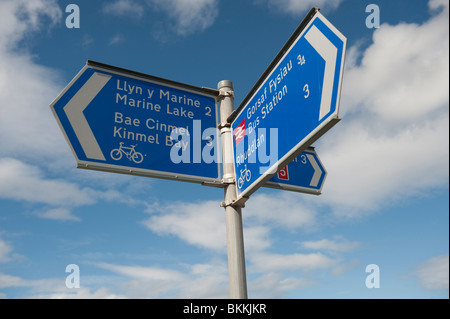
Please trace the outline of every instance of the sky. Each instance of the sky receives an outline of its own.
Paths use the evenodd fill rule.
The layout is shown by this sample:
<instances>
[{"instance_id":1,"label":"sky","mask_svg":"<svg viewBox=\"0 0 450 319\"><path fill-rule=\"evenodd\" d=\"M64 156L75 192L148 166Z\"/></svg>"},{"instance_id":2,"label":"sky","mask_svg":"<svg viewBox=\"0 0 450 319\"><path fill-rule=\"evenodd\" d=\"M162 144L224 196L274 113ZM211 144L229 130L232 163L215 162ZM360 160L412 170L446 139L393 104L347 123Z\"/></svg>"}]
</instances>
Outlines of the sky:
<instances>
[{"instance_id":1,"label":"sky","mask_svg":"<svg viewBox=\"0 0 450 319\"><path fill-rule=\"evenodd\" d=\"M229 297L225 220L224 208L220 207L224 190L191 183L77 169L75 160L49 106L89 59L196 86L214 88L221 79L233 81L237 107L313 5L348 39L339 115L343 119L313 145L328 173L320 196L263 188L255 192L242 210L249 298L338 298L449 298L449 2L445 0L371 0L239 0L114 0L108 1L0 0L0 298L225 298ZM71 3L79 6L79 28L68 28L65 21L73 11L65 9ZM379 10L380 27L373 27L373 11L365 9L374 3Z\"/></svg>"}]
</instances>

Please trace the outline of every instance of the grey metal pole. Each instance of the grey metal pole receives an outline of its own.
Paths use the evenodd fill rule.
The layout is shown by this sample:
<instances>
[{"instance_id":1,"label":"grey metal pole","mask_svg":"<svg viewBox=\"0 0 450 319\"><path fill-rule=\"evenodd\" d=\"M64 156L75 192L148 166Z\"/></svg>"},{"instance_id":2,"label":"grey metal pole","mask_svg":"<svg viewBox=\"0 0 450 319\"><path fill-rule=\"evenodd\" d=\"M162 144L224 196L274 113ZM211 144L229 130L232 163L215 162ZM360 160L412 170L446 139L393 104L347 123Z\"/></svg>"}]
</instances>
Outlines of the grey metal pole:
<instances>
[{"instance_id":1,"label":"grey metal pole","mask_svg":"<svg viewBox=\"0 0 450 319\"><path fill-rule=\"evenodd\" d=\"M220 129L222 145L223 167L223 181L225 185L225 192L224 201L221 206L225 207L226 220L227 244L229 279L230 298L235 299L247 299L247 288L245 262L242 216L242 208L232 204L237 198L235 183L235 178L233 160L233 151L232 147L233 139L233 135L231 129L231 124L226 121L234 110L234 98L233 85L231 81L224 80L218 83L218 87L220 94Z\"/></svg>"}]
</instances>

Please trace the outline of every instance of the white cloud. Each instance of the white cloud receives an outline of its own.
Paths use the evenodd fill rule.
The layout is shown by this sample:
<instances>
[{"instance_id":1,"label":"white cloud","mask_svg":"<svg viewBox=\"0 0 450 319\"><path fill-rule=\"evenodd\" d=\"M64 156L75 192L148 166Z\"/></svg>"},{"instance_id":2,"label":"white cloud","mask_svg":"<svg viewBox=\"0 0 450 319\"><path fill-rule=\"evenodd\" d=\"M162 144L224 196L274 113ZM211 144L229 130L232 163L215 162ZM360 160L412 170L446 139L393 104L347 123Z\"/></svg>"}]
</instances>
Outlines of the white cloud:
<instances>
[{"instance_id":1,"label":"white cloud","mask_svg":"<svg viewBox=\"0 0 450 319\"><path fill-rule=\"evenodd\" d=\"M329 133L318 141L317 150L329 173L320 200L332 207L336 214L343 217L356 217L390 203L400 198L419 195L432 189L448 187L449 164L449 54L448 1L445 8L421 25L404 23L394 26L384 24L374 32L374 42L364 51L359 51L356 47L350 49L351 55L344 73L341 106L343 120ZM357 50L362 59L360 64L355 63L355 54Z\"/></svg>"},{"instance_id":2,"label":"white cloud","mask_svg":"<svg viewBox=\"0 0 450 319\"><path fill-rule=\"evenodd\" d=\"M36 293L30 296L24 296L26 297L36 299L125 299L126 297L120 294L116 294L112 292L107 288L100 288L96 290L86 287L82 287L75 289L69 289L64 287L62 282L57 282L58 287L51 286L48 291L39 292L40 289L35 289Z\"/></svg>"},{"instance_id":3,"label":"white cloud","mask_svg":"<svg viewBox=\"0 0 450 319\"><path fill-rule=\"evenodd\" d=\"M62 89L61 83L67 83L60 79L60 75L55 71L37 64L34 60L34 56L26 50L21 41L27 38L29 33L42 32L63 20L61 11L57 2L51 0L9 1L0 1L0 141L2 141L0 151L0 199L8 199L48 205L57 207L37 208L36 216L49 219L76 221L80 219L70 212L70 208L92 204L99 200L113 201L133 205L138 203L124 194L120 195L113 191L100 191L98 186L117 187L117 180L121 186L126 179L121 176L115 176L91 172L85 175L80 170L76 177L89 180L95 185L97 190L83 188L66 180L74 176L67 175L67 167L74 167L73 157L53 116L49 105ZM64 171L64 180L46 176L56 174ZM88 43L92 41L89 35L85 35Z\"/></svg>"},{"instance_id":4,"label":"white cloud","mask_svg":"<svg viewBox=\"0 0 450 319\"><path fill-rule=\"evenodd\" d=\"M228 294L227 279L227 271L226 264L222 262L213 261L208 264L203 264L185 265L183 271L169 269L156 267L148 267L128 266L103 263L96 263L98 267L106 269L131 279L132 281L122 280L120 285L123 290L127 291L127 297L134 298L159 298L163 297L178 298L226 298Z\"/></svg>"},{"instance_id":5,"label":"white cloud","mask_svg":"<svg viewBox=\"0 0 450 319\"><path fill-rule=\"evenodd\" d=\"M313 270L329 268L335 265L337 261L324 255L321 253L299 254L285 254L263 253L259 253L249 256L251 263L251 270L258 272L267 272L289 270Z\"/></svg>"},{"instance_id":6,"label":"white cloud","mask_svg":"<svg viewBox=\"0 0 450 319\"><path fill-rule=\"evenodd\" d=\"M331 274L334 276L340 276L345 273L357 267L360 267L361 263L362 262L358 259L353 259L351 260L346 262L342 262L337 265L331 270Z\"/></svg>"},{"instance_id":7,"label":"white cloud","mask_svg":"<svg viewBox=\"0 0 450 319\"><path fill-rule=\"evenodd\" d=\"M255 194L244 210L245 243L251 271L264 274L255 280L253 290L267 292L267 296L279 296L287 291L313 285L309 279L286 277L281 271L308 271L325 268L338 273L349 267L323 253L345 253L359 247L357 242L325 239L303 242L303 248L322 251L308 254L275 254L266 252L271 245L270 231L274 228L305 231L317 226L316 202L326 203L338 213L350 217L402 196L417 194L426 189L448 185L448 12L438 14L423 25L403 24L396 26L383 25L374 35L374 42L365 52L353 47L352 53L362 56L362 64L350 63L344 76L342 112L344 119L333 134L327 136L318 151L329 173L320 201L305 199L297 194L281 192L274 196ZM55 23L58 17L53 1L31 1L1 1L0 6L0 102L0 140L5 141L0 152L0 198L4 198L60 206L38 213L41 217L62 220L79 220L67 207L92 204L100 199L135 205L141 203L113 191L93 191L63 180L48 178L38 166L26 164L32 159L69 158L70 153L47 106L59 90L54 71L36 65L28 54L15 54L12 49L27 31L40 29L39 17L46 16ZM226 262L212 262L208 264L187 265L185 271L156 267L123 266L103 263L98 266L132 279L122 284L131 296L227 297L227 277ZM226 238L224 209L218 206L218 200L194 203L181 203L155 206L144 225L157 234L175 236L193 245L219 252L225 252ZM174 0L164 2L153 0L155 4L172 19L175 33L185 35L210 27L217 15L217 1L188 1ZM113 293L110 288L95 289L84 287L75 291L65 290L63 282L51 280L30 281L0 273L0 287L35 287L38 296L55 298L78 297L95 298L124 297ZM417 269L420 282L429 289L448 288L448 255L433 258ZM309 9L311 2L285 0L283 11L294 13ZM13 256L10 244L0 240L0 262L9 262ZM432 0L429 8L437 9L448 1ZM130 5L133 1L117 1L112 4ZM333 1L330 6L338 6L341 1ZM19 6L24 14L18 18ZM156 284L148 289L148 281ZM27 160L17 160L18 156Z\"/></svg>"},{"instance_id":8,"label":"white cloud","mask_svg":"<svg viewBox=\"0 0 450 319\"><path fill-rule=\"evenodd\" d=\"M303 14L310 10L313 7L318 7L322 9L333 9L338 7L342 0L280 0L253 0L257 3L267 3L267 4L271 10L275 10L279 12L287 13L293 15Z\"/></svg>"},{"instance_id":9,"label":"white cloud","mask_svg":"<svg viewBox=\"0 0 450 319\"><path fill-rule=\"evenodd\" d=\"M226 241L225 210L219 206L219 201L203 201L205 202L185 203L178 203L158 206L154 204L152 216L142 223L148 228L159 235L174 235L191 244L203 248L211 249L220 252L226 252ZM269 227L263 226L259 224L251 224L249 225L244 225L245 247L250 251L258 251L266 248L270 246L269 235Z\"/></svg>"},{"instance_id":10,"label":"white cloud","mask_svg":"<svg viewBox=\"0 0 450 319\"><path fill-rule=\"evenodd\" d=\"M10 287L14 287L27 286L26 281L19 277L15 276L8 275L0 272L0 289L8 288Z\"/></svg>"},{"instance_id":11,"label":"white cloud","mask_svg":"<svg viewBox=\"0 0 450 319\"><path fill-rule=\"evenodd\" d=\"M249 282L248 287L249 291L249 295L253 298L282 298L289 292L295 290L308 288L318 284L313 281L307 278L303 277L300 278L296 277L284 277L283 274L274 272L268 272L254 280Z\"/></svg>"},{"instance_id":12,"label":"white cloud","mask_svg":"<svg viewBox=\"0 0 450 319\"><path fill-rule=\"evenodd\" d=\"M50 19L51 25L61 22L62 12L57 3L56 0L3 0L0 4L0 51L3 49L9 50L15 47L20 40L22 40L25 34L35 31L41 27L42 18L46 17Z\"/></svg>"},{"instance_id":13,"label":"white cloud","mask_svg":"<svg viewBox=\"0 0 450 319\"><path fill-rule=\"evenodd\" d=\"M82 38L81 39L81 46L85 49L89 47L94 44L95 40L94 39L91 35L87 34L83 34Z\"/></svg>"},{"instance_id":14,"label":"white cloud","mask_svg":"<svg viewBox=\"0 0 450 319\"><path fill-rule=\"evenodd\" d=\"M213 24L218 14L218 0L150 0L150 2L157 11L163 12L172 20L172 31L179 35L183 36L192 34L196 32L205 30Z\"/></svg>"},{"instance_id":15,"label":"white cloud","mask_svg":"<svg viewBox=\"0 0 450 319\"><path fill-rule=\"evenodd\" d=\"M81 187L77 184L60 179L53 179L45 177L43 170L37 166L31 165L12 158L0 158L0 199L7 199L49 205L54 207L39 209L35 212L35 215L42 218L65 221L80 221L81 219L71 213L71 209L75 207L94 204L100 200L111 202L119 203L131 206L141 205L145 207L148 205L145 201L137 200L132 196L128 196L125 192L119 192L115 190L101 190Z\"/></svg>"},{"instance_id":16,"label":"white cloud","mask_svg":"<svg viewBox=\"0 0 450 319\"><path fill-rule=\"evenodd\" d=\"M181 271L168 268L128 266L104 263L98 263L94 265L125 277L117 281L113 286L125 292L126 296L130 298L228 298L229 291L228 284L228 272L226 260L214 260L208 263L188 265L182 265ZM248 281L249 294L257 298L281 298L289 291L306 288L318 284L306 275L295 275L291 277L285 275L282 271L294 271L299 272L304 271L310 274L312 270L332 268L337 262L321 254L295 254L291 255L273 254L259 254L254 258L250 258L251 264L248 268L249 277L254 278ZM254 277L258 273L262 273L261 276ZM114 291L113 287L107 288Z\"/></svg>"},{"instance_id":17,"label":"white cloud","mask_svg":"<svg viewBox=\"0 0 450 319\"><path fill-rule=\"evenodd\" d=\"M14 252L14 249L10 242L6 241L1 238L0 239L0 264L4 263L21 261L26 260L26 257L22 255L18 254ZM0 277L0 289L1 287L1 279ZM2 232L0 232L1 236Z\"/></svg>"},{"instance_id":18,"label":"white cloud","mask_svg":"<svg viewBox=\"0 0 450 319\"><path fill-rule=\"evenodd\" d=\"M160 212L160 214L153 213L151 217L142 223L148 228L159 235L174 235L191 244L204 248L216 250L226 250L225 245L226 233L224 219L223 208L219 207L218 202L214 201L208 201L200 203L178 203L166 205L160 207L155 205L152 210Z\"/></svg>"},{"instance_id":19,"label":"white cloud","mask_svg":"<svg viewBox=\"0 0 450 319\"><path fill-rule=\"evenodd\" d=\"M28 56L5 52L0 50L0 94L0 136L0 140L5 141L0 150L0 156L11 155L42 161L44 159L67 157L70 153L49 108L49 104L56 96L58 92L58 86L55 73L48 69L35 65Z\"/></svg>"},{"instance_id":20,"label":"white cloud","mask_svg":"<svg viewBox=\"0 0 450 319\"><path fill-rule=\"evenodd\" d=\"M256 223L269 224L273 227L277 227L286 229L311 228L316 226L316 211L304 203L304 197L303 197L297 193L293 193L284 191L281 191L275 195L259 194L255 194L247 204L244 210L244 220L250 224Z\"/></svg>"},{"instance_id":21,"label":"white cloud","mask_svg":"<svg viewBox=\"0 0 450 319\"><path fill-rule=\"evenodd\" d=\"M305 288L316 284L313 278L316 270L327 270L334 275L340 274L354 267L355 263L347 263L343 255L356 249L361 245L357 242L346 241L342 236L332 239L320 239L316 241L306 241L302 243L302 248L315 251L311 253L291 253L281 254L268 252L274 243L270 233L275 227L293 232L300 230L309 231L311 227L318 227L315 223L315 213L302 202L303 197L298 194L280 192L277 196L262 194L253 197L250 202L256 205L247 205L243 210L245 252L247 257L246 262L249 276L253 278L251 284L261 288L257 288L249 285L249 289L257 291L256 296L273 298L282 296L289 290ZM225 210L218 206L218 201L205 201L194 203L173 203L166 205L155 205L149 209L150 218L143 222L146 227L158 234L164 236L175 236L191 245L212 250L217 253L226 254ZM171 270L167 269L169 276L161 276L167 279L165 283L170 291L184 298L189 295L193 286L185 289L184 280L180 280L177 288L173 287L169 278L172 274L176 279L179 275L177 270L173 275ZM140 278L156 276L160 269L144 268ZM218 282L221 276L207 275L208 282ZM292 278L284 272L293 272L302 273L301 278ZM134 289L140 289L140 283L131 283ZM165 291L152 292L160 296L169 292ZM131 267L125 267L125 271L130 271L129 277L133 276ZM268 276L269 282L264 282L263 276ZM192 267L191 274L195 273L193 265L188 267ZM222 262L222 267L226 266L226 262ZM118 272L119 267L113 270ZM224 270L223 277L227 274Z\"/></svg>"},{"instance_id":22,"label":"white cloud","mask_svg":"<svg viewBox=\"0 0 450 319\"><path fill-rule=\"evenodd\" d=\"M0 263L5 263L10 261L11 260L11 256L12 248L8 243L1 239L0 240Z\"/></svg>"},{"instance_id":23,"label":"white cloud","mask_svg":"<svg viewBox=\"0 0 450 319\"><path fill-rule=\"evenodd\" d=\"M418 121L436 110L447 106L449 99L449 50L448 1L446 9L422 25L402 23L394 26L384 24L374 32L373 44L364 51L361 66L349 66L344 75L343 108L344 114L350 111L361 112L361 107L379 120L396 126Z\"/></svg>"},{"instance_id":24,"label":"white cloud","mask_svg":"<svg viewBox=\"0 0 450 319\"><path fill-rule=\"evenodd\" d=\"M383 205L388 204L400 197L419 195L423 190L428 190L448 184L448 165L449 159L448 146L449 142L448 133L448 122L448 114L443 117L417 127L411 127L391 136L377 137L370 133L362 123L348 122L345 128L333 136L335 142L317 149L329 173L326 181L321 199L333 208L335 212L348 217L376 209Z\"/></svg>"},{"instance_id":25,"label":"white cloud","mask_svg":"<svg viewBox=\"0 0 450 319\"><path fill-rule=\"evenodd\" d=\"M183 282L178 293L174 294L178 298L202 298L221 299L229 297L228 268L225 260L221 261L213 261L208 264L197 264L190 266L189 273L191 276L191 280Z\"/></svg>"},{"instance_id":26,"label":"white cloud","mask_svg":"<svg viewBox=\"0 0 450 319\"><path fill-rule=\"evenodd\" d=\"M116 34L114 37L113 36L109 42L109 45L116 45L121 43L125 41L125 37L124 36L120 34Z\"/></svg>"},{"instance_id":27,"label":"white cloud","mask_svg":"<svg viewBox=\"0 0 450 319\"><path fill-rule=\"evenodd\" d=\"M306 249L312 250L316 250L339 253L340 252L348 252L352 251L356 249L360 246L360 242L351 242L343 240L344 239L336 240L323 239L315 241L306 241L301 243L302 247Z\"/></svg>"},{"instance_id":28,"label":"white cloud","mask_svg":"<svg viewBox=\"0 0 450 319\"><path fill-rule=\"evenodd\" d=\"M1 1L0 7L0 140L4 141L0 150L0 156L12 156L47 162L51 159L53 165L61 158L69 158L70 153L50 111L49 104L56 96L61 88L57 73L51 69L39 66L34 63L31 55L21 48L20 52L16 52L16 47L28 33L42 31L61 20L62 14L56 1L43 0L21 1ZM42 21L51 21L44 25Z\"/></svg>"},{"instance_id":29,"label":"white cloud","mask_svg":"<svg viewBox=\"0 0 450 319\"><path fill-rule=\"evenodd\" d=\"M431 290L449 290L449 254L440 256L432 257L416 269L416 275L418 276L419 282L424 288Z\"/></svg>"},{"instance_id":30,"label":"white cloud","mask_svg":"<svg viewBox=\"0 0 450 319\"><path fill-rule=\"evenodd\" d=\"M75 206L93 204L95 200L86 189L81 189L76 185L62 180L46 179L39 168L35 166L29 165L15 159L9 158L0 158L0 198L9 199L54 205L71 206Z\"/></svg>"},{"instance_id":31,"label":"white cloud","mask_svg":"<svg viewBox=\"0 0 450 319\"><path fill-rule=\"evenodd\" d=\"M107 14L118 16L123 16L128 17L133 20L142 18L144 11L144 7L135 1L129 0L118 0L111 2L105 2L103 6L102 11Z\"/></svg>"},{"instance_id":32,"label":"white cloud","mask_svg":"<svg viewBox=\"0 0 450 319\"><path fill-rule=\"evenodd\" d=\"M148 280L173 281L178 281L183 279L186 277L183 273L165 268L151 267L127 266L110 264L106 263L98 263L97 266L101 268L107 269L116 273L129 277L137 279Z\"/></svg>"},{"instance_id":33,"label":"white cloud","mask_svg":"<svg viewBox=\"0 0 450 319\"><path fill-rule=\"evenodd\" d=\"M430 9L433 10L437 10L443 7L447 12L448 15L449 3L447 0L430 0L428 4Z\"/></svg>"},{"instance_id":34,"label":"white cloud","mask_svg":"<svg viewBox=\"0 0 450 319\"><path fill-rule=\"evenodd\" d=\"M65 284L65 279L49 279L27 280L17 276L8 275L0 272L0 289L9 288L27 288L26 293L18 298L54 299L109 299L126 298L122 295L113 294L108 288L103 287L96 290L88 287L82 286L76 289L68 289ZM6 293L4 296L7 297Z\"/></svg>"},{"instance_id":35,"label":"white cloud","mask_svg":"<svg viewBox=\"0 0 450 319\"><path fill-rule=\"evenodd\" d=\"M54 208L42 212L38 212L37 215L42 218L55 220L68 221L81 221L81 219L76 216L72 214L70 210L66 208Z\"/></svg>"}]
</instances>

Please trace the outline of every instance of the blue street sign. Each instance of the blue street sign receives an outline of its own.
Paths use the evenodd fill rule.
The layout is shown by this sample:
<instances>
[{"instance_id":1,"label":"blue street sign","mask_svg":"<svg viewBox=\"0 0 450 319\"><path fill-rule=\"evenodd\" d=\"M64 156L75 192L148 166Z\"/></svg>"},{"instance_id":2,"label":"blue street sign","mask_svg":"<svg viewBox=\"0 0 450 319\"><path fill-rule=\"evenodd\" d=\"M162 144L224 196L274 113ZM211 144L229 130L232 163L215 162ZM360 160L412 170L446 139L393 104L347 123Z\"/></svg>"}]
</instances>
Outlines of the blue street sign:
<instances>
[{"instance_id":1,"label":"blue street sign","mask_svg":"<svg viewBox=\"0 0 450 319\"><path fill-rule=\"evenodd\" d=\"M305 21L298 28L237 110L237 114L232 123L234 160L238 201L252 194L278 171L296 157L322 135L339 121L338 112L346 44L346 38L327 20L316 10L312 10Z\"/></svg>"},{"instance_id":2,"label":"blue street sign","mask_svg":"<svg viewBox=\"0 0 450 319\"><path fill-rule=\"evenodd\" d=\"M327 173L327 172L313 148L309 148L304 151L287 165L276 173L264 186L267 187L298 192L320 195Z\"/></svg>"},{"instance_id":3,"label":"blue street sign","mask_svg":"<svg viewBox=\"0 0 450 319\"><path fill-rule=\"evenodd\" d=\"M216 182L220 180L220 166L218 147L217 125L218 121L217 100L218 91L195 87L91 61L86 65L50 106L74 154L78 167L113 172L195 182Z\"/></svg>"}]
</instances>

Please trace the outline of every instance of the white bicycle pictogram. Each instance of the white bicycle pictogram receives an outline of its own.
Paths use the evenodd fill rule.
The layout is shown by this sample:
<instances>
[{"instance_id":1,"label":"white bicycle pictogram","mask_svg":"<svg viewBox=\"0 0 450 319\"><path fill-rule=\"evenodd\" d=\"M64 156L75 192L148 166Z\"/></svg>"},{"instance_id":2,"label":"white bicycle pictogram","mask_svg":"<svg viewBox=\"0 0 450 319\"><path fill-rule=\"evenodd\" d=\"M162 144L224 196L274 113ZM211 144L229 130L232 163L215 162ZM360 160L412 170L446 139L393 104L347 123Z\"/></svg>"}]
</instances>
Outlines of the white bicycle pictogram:
<instances>
[{"instance_id":1,"label":"white bicycle pictogram","mask_svg":"<svg viewBox=\"0 0 450 319\"><path fill-rule=\"evenodd\" d=\"M240 190L241 189L244 183L244 179L248 182L251 178L251 171L248 169L246 163L243 170L242 168L240 171L240 177L238 178L237 185Z\"/></svg>"},{"instance_id":2,"label":"white bicycle pictogram","mask_svg":"<svg viewBox=\"0 0 450 319\"><path fill-rule=\"evenodd\" d=\"M123 146L124 142L120 142L120 147L111 151L110 155L112 159L117 161L121 159L124 153L126 155L127 159L134 162L138 164L142 162L144 158L142 154L142 153L136 151L135 148L138 145L130 145L129 147Z\"/></svg>"}]
</instances>

